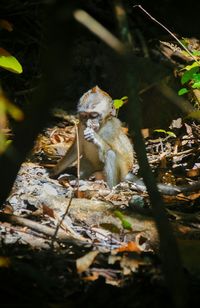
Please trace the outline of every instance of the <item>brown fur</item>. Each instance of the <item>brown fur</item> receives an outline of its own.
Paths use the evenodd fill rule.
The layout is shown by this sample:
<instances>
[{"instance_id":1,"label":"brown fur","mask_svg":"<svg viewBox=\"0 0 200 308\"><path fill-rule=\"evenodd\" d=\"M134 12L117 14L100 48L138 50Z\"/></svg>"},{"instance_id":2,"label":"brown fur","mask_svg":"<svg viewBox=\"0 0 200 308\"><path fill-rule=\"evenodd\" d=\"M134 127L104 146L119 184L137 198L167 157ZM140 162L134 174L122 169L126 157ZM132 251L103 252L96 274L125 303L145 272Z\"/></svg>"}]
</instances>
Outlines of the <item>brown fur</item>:
<instances>
[{"instance_id":1,"label":"brown fur","mask_svg":"<svg viewBox=\"0 0 200 308\"><path fill-rule=\"evenodd\" d=\"M112 115L115 114L115 110L113 106L112 99L107 93L103 91L97 86L96 86L84 94L80 99L78 106L78 112L80 116L79 133L80 152L82 156L81 163L81 177L87 177L94 172L103 170L109 187L111 187L117 184L124 179L133 166L133 148L128 137L127 137L122 128L121 121ZM53 175L57 175L62 172L74 162L77 160L76 140L75 140L68 152L58 163L53 170Z\"/></svg>"}]
</instances>

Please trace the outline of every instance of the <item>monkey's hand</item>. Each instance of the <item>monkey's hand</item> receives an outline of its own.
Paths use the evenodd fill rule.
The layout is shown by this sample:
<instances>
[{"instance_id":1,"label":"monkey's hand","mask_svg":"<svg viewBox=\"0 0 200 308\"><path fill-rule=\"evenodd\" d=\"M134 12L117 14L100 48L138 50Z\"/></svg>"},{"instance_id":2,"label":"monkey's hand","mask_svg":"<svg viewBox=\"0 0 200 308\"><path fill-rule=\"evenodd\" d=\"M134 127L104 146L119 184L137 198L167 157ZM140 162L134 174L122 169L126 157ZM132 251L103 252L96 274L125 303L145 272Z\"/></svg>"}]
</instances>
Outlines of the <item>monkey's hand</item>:
<instances>
[{"instance_id":1,"label":"monkey's hand","mask_svg":"<svg viewBox=\"0 0 200 308\"><path fill-rule=\"evenodd\" d=\"M106 154L110 149L110 148L98 134L91 128L87 127L84 131L84 138L89 142L91 142L98 147L99 151L99 159L103 162L105 162L106 158Z\"/></svg>"},{"instance_id":2,"label":"monkey's hand","mask_svg":"<svg viewBox=\"0 0 200 308\"><path fill-rule=\"evenodd\" d=\"M84 136L85 140L88 140L86 141L91 142L99 147L101 147L101 143L99 139L100 139L98 135L97 135L93 129L94 128L87 127L84 131Z\"/></svg>"},{"instance_id":3,"label":"monkey's hand","mask_svg":"<svg viewBox=\"0 0 200 308\"><path fill-rule=\"evenodd\" d=\"M109 147L104 141L98 134L98 133L95 132L93 128L87 127L84 131L84 136L85 140L89 141L87 142L92 142L94 144L104 153L110 149Z\"/></svg>"}]
</instances>

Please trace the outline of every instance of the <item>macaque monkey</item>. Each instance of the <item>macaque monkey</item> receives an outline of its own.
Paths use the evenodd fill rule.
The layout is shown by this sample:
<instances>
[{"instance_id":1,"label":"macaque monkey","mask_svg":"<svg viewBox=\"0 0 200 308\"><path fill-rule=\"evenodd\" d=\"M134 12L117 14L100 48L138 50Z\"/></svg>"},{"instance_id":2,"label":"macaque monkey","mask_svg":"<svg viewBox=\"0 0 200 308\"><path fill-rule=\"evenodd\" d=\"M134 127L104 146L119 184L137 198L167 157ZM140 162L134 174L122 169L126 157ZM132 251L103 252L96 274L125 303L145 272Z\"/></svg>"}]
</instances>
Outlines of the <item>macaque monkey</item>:
<instances>
[{"instance_id":1,"label":"macaque monkey","mask_svg":"<svg viewBox=\"0 0 200 308\"><path fill-rule=\"evenodd\" d=\"M81 178L86 178L96 171L103 171L105 179L107 182L109 187L111 188L119 183L120 181L127 180L134 183L142 190L147 191L143 181L129 172L133 166L133 148L129 139L123 131L120 120L115 117L116 113L112 99L108 94L96 86L84 94L80 99L78 105L78 112L80 121L78 129L79 129L79 139L81 160L80 163L80 174ZM72 145L65 155L51 171L51 176L56 176L72 165L77 159L77 150L76 141L75 139ZM177 186L162 184L158 184L158 189L162 194L171 195L176 195L180 193L185 193L199 191L200 189L200 180L190 185Z\"/></svg>"},{"instance_id":2,"label":"macaque monkey","mask_svg":"<svg viewBox=\"0 0 200 308\"><path fill-rule=\"evenodd\" d=\"M122 129L121 121L115 117L116 113L112 99L108 94L96 86L84 94L80 99L78 105L78 112L80 121L79 126L79 133L80 155L82 155L80 163L80 174L81 178L86 178L96 171L103 171L107 183L110 188L116 185L121 181L123 181L133 166L133 148L131 142ZM62 172L77 160L77 152L76 139L66 154L53 169L52 175L55 176Z\"/></svg>"}]
</instances>

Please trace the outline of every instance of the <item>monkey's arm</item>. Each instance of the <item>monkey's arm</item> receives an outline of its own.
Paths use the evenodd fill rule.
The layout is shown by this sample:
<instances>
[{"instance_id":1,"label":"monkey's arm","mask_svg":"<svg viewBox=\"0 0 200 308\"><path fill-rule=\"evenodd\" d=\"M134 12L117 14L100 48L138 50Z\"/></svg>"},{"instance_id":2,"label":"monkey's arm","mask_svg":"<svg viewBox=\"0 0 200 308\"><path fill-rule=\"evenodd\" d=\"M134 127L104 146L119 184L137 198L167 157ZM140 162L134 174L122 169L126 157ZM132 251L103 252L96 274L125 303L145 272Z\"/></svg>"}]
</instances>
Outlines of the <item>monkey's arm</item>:
<instances>
[{"instance_id":1,"label":"monkey's arm","mask_svg":"<svg viewBox=\"0 0 200 308\"><path fill-rule=\"evenodd\" d=\"M50 175L53 177L58 175L62 172L67 168L71 166L77 159L77 137L76 137L73 143L65 155L50 172ZM81 127L79 127L79 145L80 155L82 154L83 132Z\"/></svg>"},{"instance_id":2,"label":"monkey's arm","mask_svg":"<svg viewBox=\"0 0 200 308\"><path fill-rule=\"evenodd\" d=\"M71 165L71 164L75 162L77 158L77 155L76 142L74 142L64 157L59 161L58 162L56 166L51 170L50 171L50 175L53 177L58 175Z\"/></svg>"},{"instance_id":3,"label":"monkey's arm","mask_svg":"<svg viewBox=\"0 0 200 308\"><path fill-rule=\"evenodd\" d=\"M91 142L98 147L99 151L99 157L101 161L105 163L105 157L107 152L111 149L107 143L92 129L93 128L88 127L84 130L84 138L89 142Z\"/></svg>"},{"instance_id":4,"label":"monkey's arm","mask_svg":"<svg viewBox=\"0 0 200 308\"><path fill-rule=\"evenodd\" d=\"M111 188L119 183L120 179L120 171L118 163L119 163L117 157L116 152L112 150L112 149L103 139L100 135L95 132L92 128L87 127L84 131L84 137L87 141L91 142L98 147L99 157L99 158L104 164L104 171L106 176L106 180L109 187Z\"/></svg>"}]
</instances>

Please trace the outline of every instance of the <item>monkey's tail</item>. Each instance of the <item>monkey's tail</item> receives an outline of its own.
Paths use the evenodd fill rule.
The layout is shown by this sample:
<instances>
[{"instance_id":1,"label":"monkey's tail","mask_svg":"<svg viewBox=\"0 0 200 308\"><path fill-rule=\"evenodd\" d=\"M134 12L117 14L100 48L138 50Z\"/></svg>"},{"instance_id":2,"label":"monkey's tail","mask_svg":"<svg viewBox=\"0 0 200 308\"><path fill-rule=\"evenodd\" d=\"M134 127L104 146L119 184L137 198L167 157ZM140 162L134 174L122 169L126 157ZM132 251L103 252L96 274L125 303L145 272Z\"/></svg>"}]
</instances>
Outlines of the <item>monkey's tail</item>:
<instances>
[{"instance_id":1,"label":"monkey's tail","mask_svg":"<svg viewBox=\"0 0 200 308\"><path fill-rule=\"evenodd\" d=\"M177 186L176 185L164 184L158 183L157 186L161 194L165 195L169 195L173 196L177 195L181 193L190 193L200 191L200 181L199 181L189 184ZM143 181L143 180L136 176L131 173L129 173L126 178L126 181L133 183L134 187L135 185L137 189L141 191L147 191L146 187Z\"/></svg>"}]
</instances>

